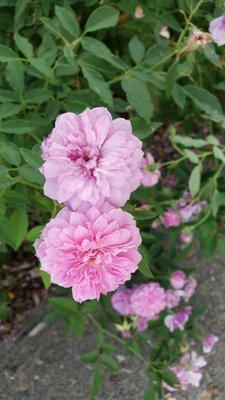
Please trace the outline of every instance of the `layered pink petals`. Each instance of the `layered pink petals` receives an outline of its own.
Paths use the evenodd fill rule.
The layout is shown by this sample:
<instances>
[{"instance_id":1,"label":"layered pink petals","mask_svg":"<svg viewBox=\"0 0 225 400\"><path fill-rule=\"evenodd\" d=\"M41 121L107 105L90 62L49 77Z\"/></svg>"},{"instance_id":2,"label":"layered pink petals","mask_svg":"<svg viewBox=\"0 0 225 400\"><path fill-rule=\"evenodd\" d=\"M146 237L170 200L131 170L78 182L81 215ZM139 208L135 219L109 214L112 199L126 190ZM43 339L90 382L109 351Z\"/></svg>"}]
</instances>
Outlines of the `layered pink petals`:
<instances>
[{"instance_id":1,"label":"layered pink petals","mask_svg":"<svg viewBox=\"0 0 225 400\"><path fill-rule=\"evenodd\" d=\"M52 282L64 287L72 287L73 296L76 301L81 302L88 299L98 299L101 293L105 294L110 291L115 290L118 286L131 278L131 274L136 270L141 257L138 251L138 247L141 242L139 231L136 227L132 216L126 212L119 209L112 209L109 205L109 211L103 211L95 206L91 207L83 204L78 211L74 212L65 208L53 219L47 224L43 231L41 238L37 240L35 245L37 255L41 262L41 268L45 271L50 274Z\"/></svg>"},{"instance_id":2,"label":"layered pink petals","mask_svg":"<svg viewBox=\"0 0 225 400\"><path fill-rule=\"evenodd\" d=\"M141 141L133 135L130 122L122 118L113 120L111 115L106 108L99 107L92 109L87 109L80 114L66 113L58 116L53 131L42 143L42 157L45 162L40 169L46 180L44 188L45 195L56 200L61 203L69 201L72 209L81 201L87 201L94 205L106 199L112 204L117 207L124 205L131 193L139 186L142 175L141 170L141 161L143 156Z\"/></svg>"},{"instance_id":3,"label":"layered pink petals","mask_svg":"<svg viewBox=\"0 0 225 400\"><path fill-rule=\"evenodd\" d=\"M138 286L131 295L131 301L133 310L135 315L149 319L153 319L157 318L159 313L166 307L166 292L158 283L152 282L153 283L143 284Z\"/></svg>"}]
</instances>

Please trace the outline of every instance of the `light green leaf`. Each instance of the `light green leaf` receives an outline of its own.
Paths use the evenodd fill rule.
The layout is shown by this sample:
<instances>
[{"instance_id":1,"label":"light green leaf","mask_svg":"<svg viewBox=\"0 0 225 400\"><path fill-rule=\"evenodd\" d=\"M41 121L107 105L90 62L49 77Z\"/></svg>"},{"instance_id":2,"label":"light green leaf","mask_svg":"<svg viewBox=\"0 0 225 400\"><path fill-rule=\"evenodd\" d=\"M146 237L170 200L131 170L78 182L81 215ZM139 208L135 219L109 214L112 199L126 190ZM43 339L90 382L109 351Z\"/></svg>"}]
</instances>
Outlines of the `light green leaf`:
<instances>
[{"instance_id":1,"label":"light green leaf","mask_svg":"<svg viewBox=\"0 0 225 400\"><path fill-rule=\"evenodd\" d=\"M105 28L108 28L116 25L118 21L119 15L119 11L114 8L110 6L105 5L95 9L90 16L89 16L85 26L85 31L87 32L91 32Z\"/></svg>"},{"instance_id":2,"label":"light green leaf","mask_svg":"<svg viewBox=\"0 0 225 400\"><path fill-rule=\"evenodd\" d=\"M15 251L18 250L18 249L26 237L27 232L28 228L28 218L26 209L22 207L18 208L14 212L10 221L11 230L13 247Z\"/></svg>"},{"instance_id":3,"label":"light green leaf","mask_svg":"<svg viewBox=\"0 0 225 400\"><path fill-rule=\"evenodd\" d=\"M122 87L126 94L129 104L136 110L139 115L147 121L149 121L151 118L153 114L153 105L151 97L148 89L146 83L133 77L128 77L130 78L124 78L121 83Z\"/></svg>"},{"instance_id":4,"label":"light green leaf","mask_svg":"<svg viewBox=\"0 0 225 400\"><path fill-rule=\"evenodd\" d=\"M146 121L139 117L134 117L136 118L131 118L131 121L134 135L140 139L143 140L147 138L159 128L162 124L161 122L155 122L147 123Z\"/></svg>"},{"instance_id":5,"label":"light green leaf","mask_svg":"<svg viewBox=\"0 0 225 400\"><path fill-rule=\"evenodd\" d=\"M208 144L207 143L205 140L200 139L196 139L188 137L184 137L179 135L176 135L171 137L171 140L186 147L190 147L199 148L204 146Z\"/></svg>"},{"instance_id":6,"label":"light green leaf","mask_svg":"<svg viewBox=\"0 0 225 400\"><path fill-rule=\"evenodd\" d=\"M63 7L56 5L55 10L56 15L65 30L69 33L75 38L79 36L79 24L74 13L71 11Z\"/></svg>"},{"instance_id":7,"label":"light green leaf","mask_svg":"<svg viewBox=\"0 0 225 400\"><path fill-rule=\"evenodd\" d=\"M117 362L111 355L107 353L103 353L101 359L104 365L112 372L117 372L119 368L119 366Z\"/></svg>"},{"instance_id":8,"label":"light green leaf","mask_svg":"<svg viewBox=\"0 0 225 400\"><path fill-rule=\"evenodd\" d=\"M189 188L192 195L195 196L198 192L200 187L201 179L202 166L203 165L199 164L192 170L190 177L189 178Z\"/></svg>"},{"instance_id":9,"label":"light green leaf","mask_svg":"<svg viewBox=\"0 0 225 400\"><path fill-rule=\"evenodd\" d=\"M14 146L10 144L4 142L0 142L0 156L5 160L11 164L14 165L19 166L21 162L21 158L19 152L19 150Z\"/></svg>"},{"instance_id":10,"label":"light green leaf","mask_svg":"<svg viewBox=\"0 0 225 400\"><path fill-rule=\"evenodd\" d=\"M64 297L52 297L48 300L52 308L60 314L64 316L71 317L76 317L78 312L77 307L77 305L74 300Z\"/></svg>"},{"instance_id":11,"label":"light green leaf","mask_svg":"<svg viewBox=\"0 0 225 400\"><path fill-rule=\"evenodd\" d=\"M11 62L19 59L19 56L10 48L6 46L0 44L0 61L3 62Z\"/></svg>"},{"instance_id":12,"label":"light green leaf","mask_svg":"<svg viewBox=\"0 0 225 400\"><path fill-rule=\"evenodd\" d=\"M220 160L221 161L225 164L225 156L223 151L218 147L214 146L213 149L213 153L215 158Z\"/></svg>"},{"instance_id":13,"label":"light green leaf","mask_svg":"<svg viewBox=\"0 0 225 400\"><path fill-rule=\"evenodd\" d=\"M196 153L188 149L185 149L184 152L185 154L192 163L197 164L199 163L199 159Z\"/></svg>"},{"instance_id":14,"label":"light green leaf","mask_svg":"<svg viewBox=\"0 0 225 400\"><path fill-rule=\"evenodd\" d=\"M47 64L43 59L35 58L30 60L30 64L35 68L42 74L46 77L49 78L54 78L54 74L53 71Z\"/></svg>"},{"instance_id":15,"label":"light green leaf","mask_svg":"<svg viewBox=\"0 0 225 400\"><path fill-rule=\"evenodd\" d=\"M0 125L0 131L7 133L14 134L24 134L29 132L33 130L35 126L34 125L31 121L23 119L17 119L13 120L9 120L4 122Z\"/></svg>"},{"instance_id":16,"label":"light green leaf","mask_svg":"<svg viewBox=\"0 0 225 400\"><path fill-rule=\"evenodd\" d=\"M163 380L170 386L174 387L174 385L176 385L180 383L176 375L169 369L168 369L164 371L163 372Z\"/></svg>"},{"instance_id":17,"label":"light green leaf","mask_svg":"<svg viewBox=\"0 0 225 400\"><path fill-rule=\"evenodd\" d=\"M141 62L145 54L145 48L143 44L137 37L138 36L134 36L130 41L128 45L129 50L132 60L137 64Z\"/></svg>"},{"instance_id":18,"label":"light green leaf","mask_svg":"<svg viewBox=\"0 0 225 400\"><path fill-rule=\"evenodd\" d=\"M50 275L46 272L42 270L40 270L40 276L44 285L44 286L46 290L50 287L51 283L51 279Z\"/></svg>"},{"instance_id":19,"label":"light green leaf","mask_svg":"<svg viewBox=\"0 0 225 400\"><path fill-rule=\"evenodd\" d=\"M102 42L95 38L89 37L83 37L82 42L81 41L83 49L92 53L98 57L103 59L105 60L117 68L123 70L126 66L120 58L112 53L110 49Z\"/></svg>"},{"instance_id":20,"label":"light green leaf","mask_svg":"<svg viewBox=\"0 0 225 400\"><path fill-rule=\"evenodd\" d=\"M24 159L31 167L38 168L41 166L42 162L42 160L38 153L31 150L25 148L21 148L20 151L20 152Z\"/></svg>"},{"instance_id":21,"label":"light green leaf","mask_svg":"<svg viewBox=\"0 0 225 400\"><path fill-rule=\"evenodd\" d=\"M96 398L96 397L100 391L103 384L103 369L100 363L97 363L96 366L93 379L92 385L89 397L90 399L91 400L95 400Z\"/></svg>"},{"instance_id":22,"label":"light green leaf","mask_svg":"<svg viewBox=\"0 0 225 400\"><path fill-rule=\"evenodd\" d=\"M19 173L28 181L36 184L43 185L44 183L44 179L43 177L36 168L33 168L26 164L25 164L18 168Z\"/></svg>"},{"instance_id":23,"label":"light green leaf","mask_svg":"<svg viewBox=\"0 0 225 400\"><path fill-rule=\"evenodd\" d=\"M221 68L221 63L219 55L216 53L214 44L212 43L208 43L207 45L203 47L204 53L207 59L214 65L220 68Z\"/></svg>"},{"instance_id":24,"label":"light green leaf","mask_svg":"<svg viewBox=\"0 0 225 400\"><path fill-rule=\"evenodd\" d=\"M24 69L23 65L21 61L17 60L18 61L15 61L8 63L5 74L7 82L16 93L20 94L23 92L24 86Z\"/></svg>"},{"instance_id":25,"label":"light green leaf","mask_svg":"<svg viewBox=\"0 0 225 400\"><path fill-rule=\"evenodd\" d=\"M82 71L84 76L87 80L90 88L97 93L102 100L111 107L113 106L113 101L112 94L108 85L105 81L103 76L98 72L90 67L83 64L81 64Z\"/></svg>"},{"instance_id":26,"label":"light green leaf","mask_svg":"<svg viewBox=\"0 0 225 400\"><path fill-rule=\"evenodd\" d=\"M33 57L33 47L31 43L29 43L28 39L24 38L25 37L20 36L18 32L16 32L14 36L14 39L16 44L18 48L25 57L28 58L28 59Z\"/></svg>"},{"instance_id":27,"label":"light green leaf","mask_svg":"<svg viewBox=\"0 0 225 400\"><path fill-rule=\"evenodd\" d=\"M15 179L12 178L7 176L1 175L0 178L0 191L4 189L7 189L8 188L15 183Z\"/></svg>"},{"instance_id":28,"label":"light green leaf","mask_svg":"<svg viewBox=\"0 0 225 400\"><path fill-rule=\"evenodd\" d=\"M28 233L27 234L26 239L32 242L33 242L40 237L42 231L44 227L44 225L38 225L34 227L35 228L30 229Z\"/></svg>"},{"instance_id":29,"label":"light green leaf","mask_svg":"<svg viewBox=\"0 0 225 400\"><path fill-rule=\"evenodd\" d=\"M44 89L30 89L32 90L27 90L24 95L24 100L25 102L30 103L40 104L48 100L53 94L50 90Z\"/></svg>"},{"instance_id":30,"label":"light green leaf","mask_svg":"<svg viewBox=\"0 0 225 400\"><path fill-rule=\"evenodd\" d=\"M208 135L206 139L208 143L212 144L213 145L218 146L220 143L218 139L217 140L216 136L212 135Z\"/></svg>"}]
</instances>

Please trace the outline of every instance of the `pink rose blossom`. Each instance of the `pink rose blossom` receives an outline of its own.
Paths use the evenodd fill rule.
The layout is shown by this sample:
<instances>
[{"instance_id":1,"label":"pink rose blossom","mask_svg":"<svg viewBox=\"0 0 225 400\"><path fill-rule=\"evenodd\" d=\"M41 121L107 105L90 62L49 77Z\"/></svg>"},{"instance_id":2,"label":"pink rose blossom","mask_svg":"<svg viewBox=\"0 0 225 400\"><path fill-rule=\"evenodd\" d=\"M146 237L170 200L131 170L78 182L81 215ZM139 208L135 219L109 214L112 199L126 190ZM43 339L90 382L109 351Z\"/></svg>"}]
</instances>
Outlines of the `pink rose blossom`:
<instances>
[{"instance_id":1,"label":"pink rose blossom","mask_svg":"<svg viewBox=\"0 0 225 400\"><path fill-rule=\"evenodd\" d=\"M174 314L166 316L164 321L166 326L170 332L173 332L178 329L183 330L185 325L189 319L189 317L192 311L192 308L190 307L185 307L185 308L176 314Z\"/></svg>"},{"instance_id":2,"label":"pink rose blossom","mask_svg":"<svg viewBox=\"0 0 225 400\"><path fill-rule=\"evenodd\" d=\"M218 336L215 335L211 333L210 334L209 333L205 339L204 338L203 345L203 352L206 353L210 353L219 339Z\"/></svg>"},{"instance_id":3,"label":"pink rose blossom","mask_svg":"<svg viewBox=\"0 0 225 400\"><path fill-rule=\"evenodd\" d=\"M55 126L51 133L42 143L42 157L45 162L40 169L46 180L44 187L45 195L56 200L60 203L69 201L72 208L76 207L78 201L88 201L94 205L106 199L116 207L124 205L132 193L140 184L141 174L141 161L143 156L141 141L133 135L130 122L122 118L113 119L108 109L101 107L91 109L87 108L84 112L78 115L69 112L59 115L56 120Z\"/></svg>"},{"instance_id":4,"label":"pink rose blossom","mask_svg":"<svg viewBox=\"0 0 225 400\"><path fill-rule=\"evenodd\" d=\"M211 21L209 27L209 31L211 34L215 43L219 46L221 46L225 44L225 15L223 15Z\"/></svg>"},{"instance_id":5,"label":"pink rose blossom","mask_svg":"<svg viewBox=\"0 0 225 400\"><path fill-rule=\"evenodd\" d=\"M180 225L181 221L180 215L174 210L173 209L169 209L163 214L162 221L163 225L167 228L172 227L178 227Z\"/></svg>"},{"instance_id":6,"label":"pink rose blossom","mask_svg":"<svg viewBox=\"0 0 225 400\"><path fill-rule=\"evenodd\" d=\"M40 239L35 244L37 256L40 260L42 269L50 274L52 282L64 287L72 287L73 296L75 301L81 302L90 299L99 299L101 293L105 294L110 291L115 290L118 286L131 278L131 274L136 270L141 258L137 248L141 242L140 234L131 215L120 209L112 209L108 212L104 212L96 207L89 207L86 211L73 212L66 208L62 209L57 216L48 223L44 229ZM85 211L85 203L83 207Z\"/></svg>"},{"instance_id":7,"label":"pink rose blossom","mask_svg":"<svg viewBox=\"0 0 225 400\"><path fill-rule=\"evenodd\" d=\"M175 289L182 289L184 287L185 283L186 277L185 273L181 270L177 270L173 272L170 278L170 282L171 286Z\"/></svg>"},{"instance_id":8,"label":"pink rose blossom","mask_svg":"<svg viewBox=\"0 0 225 400\"><path fill-rule=\"evenodd\" d=\"M112 307L120 314L124 316L134 315L132 314L134 314L131 303L131 294L133 293L133 289L122 288L122 289L117 290L112 296L111 301Z\"/></svg>"},{"instance_id":9,"label":"pink rose blossom","mask_svg":"<svg viewBox=\"0 0 225 400\"><path fill-rule=\"evenodd\" d=\"M161 173L160 170L155 167L155 170L154 167L154 160L153 156L149 153L148 152L142 160L142 171L143 175L141 179L141 184L146 187L151 187L156 185L159 181L161 177ZM149 168L152 164L154 170L150 171Z\"/></svg>"},{"instance_id":10,"label":"pink rose blossom","mask_svg":"<svg viewBox=\"0 0 225 400\"><path fill-rule=\"evenodd\" d=\"M149 319L153 319L157 318L159 313L166 307L166 294L164 289L157 283L152 283L144 284L137 286L131 296L131 301L133 310L136 315Z\"/></svg>"},{"instance_id":11,"label":"pink rose blossom","mask_svg":"<svg viewBox=\"0 0 225 400\"><path fill-rule=\"evenodd\" d=\"M166 295L166 303L168 308L173 308L178 306L180 302L181 298L179 291L175 290L167 290Z\"/></svg>"},{"instance_id":12,"label":"pink rose blossom","mask_svg":"<svg viewBox=\"0 0 225 400\"><path fill-rule=\"evenodd\" d=\"M192 234L185 231L182 231L180 234L180 238L183 243L188 245L189 244L193 241L193 236Z\"/></svg>"},{"instance_id":13,"label":"pink rose blossom","mask_svg":"<svg viewBox=\"0 0 225 400\"><path fill-rule=\"evenodd\" d=\"M183 295L185 302L188 302L194 294L196 290L197 284L197 282L195 278L191 277L188 279L183 291Z\"/></svg>"}]
</instances>

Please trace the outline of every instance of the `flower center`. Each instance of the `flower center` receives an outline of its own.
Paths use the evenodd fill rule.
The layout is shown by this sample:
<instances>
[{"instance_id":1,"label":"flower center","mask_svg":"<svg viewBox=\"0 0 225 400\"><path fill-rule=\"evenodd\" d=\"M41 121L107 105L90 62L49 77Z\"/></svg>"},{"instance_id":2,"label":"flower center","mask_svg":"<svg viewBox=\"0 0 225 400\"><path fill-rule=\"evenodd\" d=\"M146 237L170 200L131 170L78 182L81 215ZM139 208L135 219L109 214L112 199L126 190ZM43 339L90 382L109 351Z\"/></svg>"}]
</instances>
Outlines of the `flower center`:
<instances>
[{"instance_id":1,"label":"flower center","mask_svg":"<svg viewBox=\"0 0 225 400\"><path fill-rule=\"evenodd\" d=\"M82 174L88 177L92 177L94 173L94 171L98 163L99 151L97 148L89 148L89 146L87 146L81 149L77 149L71 150L68 156L69 159L78 166L80 167L81 171Z\"/></svg>"}]
</instances>

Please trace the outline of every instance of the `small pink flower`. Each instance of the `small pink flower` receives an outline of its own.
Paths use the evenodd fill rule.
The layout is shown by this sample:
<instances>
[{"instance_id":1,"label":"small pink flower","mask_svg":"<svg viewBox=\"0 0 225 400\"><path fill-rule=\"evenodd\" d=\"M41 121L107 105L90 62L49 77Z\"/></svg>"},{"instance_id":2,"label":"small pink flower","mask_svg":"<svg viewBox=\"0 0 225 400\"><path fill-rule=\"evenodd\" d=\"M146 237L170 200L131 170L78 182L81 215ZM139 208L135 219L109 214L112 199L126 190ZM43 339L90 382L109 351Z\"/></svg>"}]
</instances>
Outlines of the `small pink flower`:
<instances>
[{"instance_id":1,"label":"small pink flower","mask_svg":"<svg viewBox=\"0 0 225 400\"><path fill-rule=\"evenodd\" d=\"M147 203L142 203L140 207L144 210L149 210L150 209L150 205Z\"/></svg>"},{"instance_id":2,"label":"small pink flower","mask_svg":"<svg viewBox=\"0 0 225 400\"><path fill-rule=\"evenodd\" d=\"M167 290L166 295L166 299L167 307L169 308L173 308L178 306L180 302L181 298L179 291L175 290Z\"/></svg>"},{"instance_id":3,"label":"small pink flower","mask_svg":"<svg viewBox=\"0 0 225 400\"><path fill-rule=\"evenodd\" d=\"M131 301L133 310L136 315L150 319L157 319L158 315L166 306L166 294L164 289L157 283L151 282L153 283L144 284L137 286L131 296Z\"/></svg>"},{"instance_id":4,"label":"small pink flower","mask_svg":"<svg viewBox=\"0 0 225 400\"><path fill-rule=\"evenodd\" d=\"M182 356L181 361L181 365L185 368L185 372L187 383L195 387L199 387L200 382L202 377L201 369L208 364L207 363L206 361L202 356L198 357L197 353L193 351L190 355L190 353L186 353Z\"/></svg>"},{"instance_id":5,"label":"small pink flower","mask_svg":"<svg viewBox=\"0 0 225 400\"><path fill-rule=\"evenodd\" d=\"M212 35L214 42L219 46L221 46L225 44L225 15L223 15L211 21L209 27L209 31Z\"/></svg>"},{"instance_id":6,"label":"small pink flower","mask_svg":"<svg viewBox=\"0 0 225 400\"><path fill-rule=\"evenodd\" d=\"M131 274L136 270L141 259L138 249L141 242L140 234L131 215L120 209L113 209L103 212L101 208L93 207L88 206L87 211L85 203L82 210L74 212L66 208L62 209L55 218L51 219L44 229L40 239L35 244L37 257L40 259L42 269L50 274L52 282L64 287L72 287L73 296L75 301L81 302L90 299L99 299L101 293L104 294L116 289L118 286L131 278Z\"/></svg>"},{"instance_id":7,"label":"small pink flower","mask_svg":"<svg viewBox=\"0 0 225 400\"><path fill-rule=\"evenodd\" d=\"M141 6L137 6L135 9L134 16L135 14L135 18L140 19L144 18L145 15Z\"/></svg>"},{"instance_id":8,"label":"small pink flower","mask_svg":"<svg viewBox=\"0 0 225 400\"><path fill-rule=\"evenodd\" d=\"M182 289L184 287L186 279L186 277L185 273L181 270L177 270L173 272L170 278L170 282L171 286L175 289Z\"/></svg>"},{"instance_id":9,"label":"small pink flower","mask_svg":"<svg viewBox=\"0 0 225 400\"><path fill-rule=\"evenodd\" d=\"M180 225L181 221L180 215L174 210L173 209L169 209L163 214L162 221L163 225L167 228L172 227L178 227Z\"/></svg>"},{"instance_id":10,"label":"small pink flower","mask_svg":"<svg viewBox=\"0 0 225 400\"><path fill-rule=\"evenodd\" d=\"M84 112L78 115L69 112L58 116L54 128L51 133L42 143L42 156L44 163L40 169L46 180L44 187L44 194L60 203L69 201L71 207L75 208L78 201L87 201L93 205L106 199L112 204L117 207L124 205L131 193L139 186L142 175L141 170L141 161L143 156L141 141L132 134L132 128L130 122L122 118L113 119L108 109L101 107L91 109L87 108Z\"/></svg>"},{"instance_id":11,"label":"small pink flower","mask_svg":"<svg viewBox=\"0 0 225 400\"><path fill-rule=\"evenodd\" d=\"M166 177L164 181L164 183L167 187L172 188L176 185L177 180L175 175L170 175Z\"/></svg>"},{"instance_id":12,"label":"small pink flower","mask_svg":"<svg viewBox=\"0 0 225 400\"><path fill-rule=\"evenodd\" d=\"M215 335L211 333L204 339L203 344L203 352L206 353L210 353L219 339L218 336Z\"/></svg>"},{"instance_id":13,"label":"small pink flower","mask_svg":"<svg viewBox=\"0 0 225 400\"><path fill-rule=\"evenodd\" d=\"M159 181L161 177L161 173L159 169L157 169L154 165L154 160L153 156L149 153L148 152L142 160L142 171L143 175L141 179L141 184L146 187L151 187L156 185ZM153 170L152 171L148 168L152 166L153 168Z\"/></svg>"},{"instance_id":14,"label":"small pink flower","mask_svg":"<svg viewBox=\"0 0 225 400\"><path fill-rule=\"evenodd\" d=\"M180 238L183 243L188 245L189 244L193 241L193 236L192 234L187 232L188 231L182 231L180 234Z\"/></svg>"},{"instance_id":15,"label":"small pink flower","mask_svg":"<svg viewBox=\"0 0 225 400\"><path fill-rule=\"evenodd\" d=\"M196 278L190 277L187 281L183 291L183 295L185 302L188 302L194 294L196 290L197 284Z\"/></svg>"},{"instance_id":16,"label":"small pink flower","mask_svg":"<svg viewBox=\"0 0 225 400\"><path fill-rule=\"evenodd\" d=\"M185 307L185 308L176 314L174 314L166 316L164 322L166 326L170 332L173 332L178 329L180 330L184 330L184 327L188 320L192 311L192 308L190 307Z\"/></svg>"},{"instance_id":17,"label":"small pink flower","mask_svg":"<svg viewBox=\"0 0 225 400\"><path fill-rule=\"evenodd\" d=\"M148 327L148 319L145 317L138 317L137 321L136 322L136 327L137 331L141 332L147 329Z\"/></svg>"},{"instance_id":18,"label":"small pink flower","mask_svg":"<svg viewBox=\"0 0 225 400\"><path fill-rule=\"evenodd\" d=\"M151 224L151 228L153 229L157 229L161 224L161 221L159 219L155 219Z\"/></svg>"},{"instance_id":19,"label":"small pink flower","mask_svg":"<svg viewBox=\"0 0 225 400\"><path fill-rule=\"evenodd\" d=\"M112 307L120 314L124 316L127 316L135 314L134 313L132 308L131 299L131 294L133 293L133 289L122 288L118 290L112 295L111 300Z\"/></svg>"}]
</instances>

